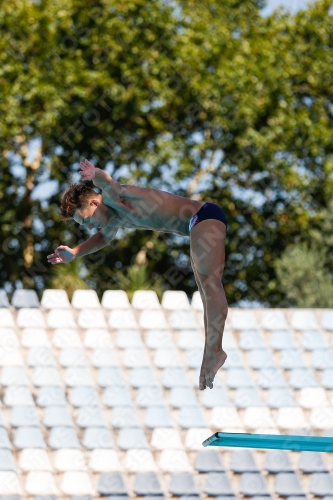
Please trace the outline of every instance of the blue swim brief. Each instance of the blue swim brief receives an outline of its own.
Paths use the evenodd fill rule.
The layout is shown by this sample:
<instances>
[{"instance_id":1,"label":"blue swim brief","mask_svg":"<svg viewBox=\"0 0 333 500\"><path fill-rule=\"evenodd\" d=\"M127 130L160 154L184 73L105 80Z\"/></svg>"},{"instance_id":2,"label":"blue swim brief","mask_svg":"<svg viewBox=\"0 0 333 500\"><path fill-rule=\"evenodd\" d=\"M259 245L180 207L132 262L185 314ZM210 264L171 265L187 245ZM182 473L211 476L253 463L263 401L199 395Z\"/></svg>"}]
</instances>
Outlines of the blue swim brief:
<instances>
[{"instance_id":1,"label":"blue swim brief","mask_svg":"<svg viewBox=\"0 0 333 500\"><path fill-rule=\"evenodd\" d=\"M189 235L191 230L195 225L204 220L209 219L214 219L222 221L226 226L227 230L227 219L225 214L223 210L219 206L213 203L207 202L199 209L197 213L192 216L189 222L188 233Z\"/></svg>"}]
</instances>

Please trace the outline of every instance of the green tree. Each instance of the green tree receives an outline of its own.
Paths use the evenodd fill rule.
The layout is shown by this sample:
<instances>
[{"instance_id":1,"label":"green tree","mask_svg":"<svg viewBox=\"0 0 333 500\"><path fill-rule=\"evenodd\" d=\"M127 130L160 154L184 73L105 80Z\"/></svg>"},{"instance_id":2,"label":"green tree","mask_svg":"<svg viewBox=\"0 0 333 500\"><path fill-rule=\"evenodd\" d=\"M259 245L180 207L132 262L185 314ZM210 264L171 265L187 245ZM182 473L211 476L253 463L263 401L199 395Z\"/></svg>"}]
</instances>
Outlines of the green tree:
<instances>
[{"instance_id":1,"label":"green tree","mask_svg":"<svg viewBox=\"0 0 333 500\"><path fill-rule=\"evenodd\" d=\"M309 239L311 228L320 230L321 216L333 189L332 104L332 71L333 22L329 12L332 1L322 0L293 16L279 10L265 19L260 16L261 1L212 0L207 4L193 0L168 3L161 0L112 0L83 3L76 0L43 0L39 5L25 0L2 3L0 14L1 93L0 106L1 125L0 188L2 207L0 234L3 244L0 273L1 283L13 289L20 280L24 286L42 290L52 277L45 257L60 243L73 246L89 235L74 224L64 225L58 218L60 195L72 180L77 180L78 160L88 157L126 183L163 189L192 198L215 202L225 210L229 224L226 248L225 289L230 305L247 297L275 306L287 298L279 285L273 260L300 238ZM154 244L147 252L149 276L160 276L167 288L183 289L191 295L196 287L190 266L188 240L166 233L123 230L108 248L83 259L90 276L88 283L101 294L116 283L117 268L126 274L126 268L133 265L133 258L147 242ZM48 181L55 182L55 193L48 200L38 201L33 194ZM27 158L27 142L37 137L41 139L41 152L33 161ZM262 197L261 205L249 196L248 188Z\"/></svg>"}]
</instances>

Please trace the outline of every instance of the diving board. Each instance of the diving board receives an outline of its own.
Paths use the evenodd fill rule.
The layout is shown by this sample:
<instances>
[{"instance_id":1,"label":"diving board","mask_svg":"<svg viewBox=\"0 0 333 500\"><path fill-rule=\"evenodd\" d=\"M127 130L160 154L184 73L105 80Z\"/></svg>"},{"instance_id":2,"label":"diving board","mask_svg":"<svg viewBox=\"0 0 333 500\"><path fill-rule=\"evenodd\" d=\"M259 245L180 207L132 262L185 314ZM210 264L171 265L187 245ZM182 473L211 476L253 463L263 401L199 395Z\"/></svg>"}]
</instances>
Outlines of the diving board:
<instances>
[{"instance_id":1,"label":"diving board","mask_svg":"<svg viewBox=\"0 0 333 500\"><path fill-rule=\"evenodd\" d=\"M234 433L217 432L202 443L204 447L212 446L233 447L255 448L262 449L275 449L297 451L332 452L333 452L333 438L328 437L306 436L281 435L261 434Z\"/></svg>"}]
</instances>

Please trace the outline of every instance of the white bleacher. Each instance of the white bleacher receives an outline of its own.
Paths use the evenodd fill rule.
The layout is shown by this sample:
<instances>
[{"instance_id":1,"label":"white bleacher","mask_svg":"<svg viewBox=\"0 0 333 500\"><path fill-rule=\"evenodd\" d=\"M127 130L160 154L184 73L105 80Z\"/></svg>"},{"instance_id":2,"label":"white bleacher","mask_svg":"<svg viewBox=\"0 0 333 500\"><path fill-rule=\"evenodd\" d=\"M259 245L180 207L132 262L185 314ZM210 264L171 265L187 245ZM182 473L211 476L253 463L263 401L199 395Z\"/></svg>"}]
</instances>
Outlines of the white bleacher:
<instances>
[{"instance_id":1,"label":"white bleacher","mask_svg":"<svg viewBox=\"0 0 333 500\"><path fill-rule=\"evenodd\" d=\"M329 497L333 490L332 458L326 454L313 456L289 452L274 456L263 450L204 449L201 442L216 431L318 435L333 436L333 309L242 309L230 307L222 341L229 358L217 375L212 390L199 391L198 382L205 338L202 300L197 290L190 301L183 291L166 291L160 303L155 292L150 290L135 291L131 303L125 291L107 290L100 301L94 290L76 290L70 303L64 290L48 290L43 292L40 304L34 291L19 290L10 303L5 292L0 292L0 382L2 386L0 410L0 496L32 500L37 497L82 498L121 497L125 500L160 495L161 500L179 496L218 497L222 499L251 498L277 500L295 496L302 500L301 491L310 494L309 498Z\"/></svg>"}]
</instances>

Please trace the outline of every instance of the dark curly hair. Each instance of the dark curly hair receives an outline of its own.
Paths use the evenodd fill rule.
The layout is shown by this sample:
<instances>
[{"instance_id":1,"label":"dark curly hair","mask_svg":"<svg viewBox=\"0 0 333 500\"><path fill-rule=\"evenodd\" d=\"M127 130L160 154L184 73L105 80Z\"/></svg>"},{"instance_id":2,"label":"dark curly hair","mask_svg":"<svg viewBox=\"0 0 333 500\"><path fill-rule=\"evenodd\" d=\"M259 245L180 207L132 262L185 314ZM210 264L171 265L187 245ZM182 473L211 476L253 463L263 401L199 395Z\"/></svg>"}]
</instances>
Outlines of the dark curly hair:
<instances>
[{"instance_id":1,"label":"dark curly hair","mask_svg":"<svg viewBox=\"0 0 333 500\"><path fill-rule=\"evenodd\" d=\"M91 188L83 184L74 183L70 185L63 195L60 208L60 215L62 220L67 221L73 218L76 210L80 209L85 207L90 199L98 194Z\"/></svg>"}]
</instances>

